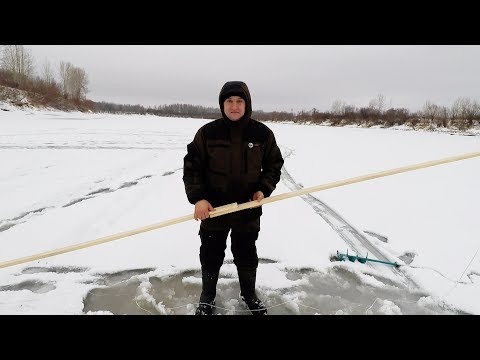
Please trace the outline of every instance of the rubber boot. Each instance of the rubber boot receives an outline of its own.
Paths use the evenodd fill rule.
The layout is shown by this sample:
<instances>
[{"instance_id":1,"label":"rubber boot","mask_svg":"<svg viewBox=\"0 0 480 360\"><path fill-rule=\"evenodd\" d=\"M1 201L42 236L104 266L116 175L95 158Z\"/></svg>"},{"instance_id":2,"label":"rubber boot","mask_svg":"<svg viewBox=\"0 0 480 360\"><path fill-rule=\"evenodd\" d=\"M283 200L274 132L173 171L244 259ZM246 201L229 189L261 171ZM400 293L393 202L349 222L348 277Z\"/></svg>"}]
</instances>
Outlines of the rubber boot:
<instances>
[{"instance_id":1,"label":"rubber boot","mask_svg":"<svg viewBox=\"0 0 480 360\"><path fill-rule=\"evenodd\" d=\"M213 306L215 305L216 287L218 279L219 272L209 272L203 269L202 270L202 292L200 296L199 306L196 310L195 315L212 315L213 311Z\"/></svg>"},{"instance_id":2,"label":"rubber boot","mask_svg":"<svg viewBox=\"0 0 480 360\"><path fill-rule=\"evenodd\" d=\"M262 301L258 298L255 292L256 274L256 269L237 269L241 291L240 294L241 299L245 302L247 306L253 315L267 315L267 311L266 307Z\"/></svg>"}]
</instances>

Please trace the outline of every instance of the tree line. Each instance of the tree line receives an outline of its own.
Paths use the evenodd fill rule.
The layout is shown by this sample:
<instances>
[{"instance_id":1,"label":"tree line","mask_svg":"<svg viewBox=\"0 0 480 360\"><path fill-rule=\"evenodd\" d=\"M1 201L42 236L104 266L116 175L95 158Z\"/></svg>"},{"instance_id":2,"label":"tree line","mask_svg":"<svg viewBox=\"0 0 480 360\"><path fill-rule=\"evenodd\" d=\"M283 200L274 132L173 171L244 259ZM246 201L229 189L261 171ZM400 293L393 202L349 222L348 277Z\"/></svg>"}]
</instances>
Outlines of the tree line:
<instances>
[{"instance_id":1,"label":"tree line","mask_svg":"<svg viewBox=\"0 0 480 360\"><path fill-rule=\"evenodd\" d=\"M366 107L357 107L353 105L347 105L344 101L336 100L332 105L330 111L321 112L315 108L309 111L302 110L298 112L276 111L267 112L258 110L252 112L252 117L261 121L270 121L320 124L332 126L357 125L366 127L379 126L383 127L404 126L415 128L452 128L464 130L480 126L480 106L477 101L464 97L457 98L451 107L439 106L427 101L421 111L411 112L405 108L385 108L385 96L379 94L376 98L372 99ZM145 114L169 117L187 117L192 118L215 119L221 117L221 111L217 108L185 104L176 104L147 107L140 105L123 105L105 102L97 102L96 107L97 111L110 113Z\"/></svg>"},{"instance_id":2,"label":"tree line","mask_svg":"<svg viewBox=\"0 0 480 360\"><path fill-rule=\"evenodd\" d=\"M34 58L30 50L21 45L5 45L0 47L0 85L10 88L22 90L24 92L16 92L17 96L16 101L17 105L21 105L27 100L34 105L43 105L55 107L61 109L68 109L75 108L84 109L91 108L93 104L85 97L88 92L88 76L84 69L73 65L69 62L61 61L56 68L47 60L40 66L35 66ZM4 89L4 96L14 93ZM18 98L18 94L25 94L25 96Z\"/></svg>"},{"instance_id":3,"label":"tree line","mask_svg":"<svg viewBox=\"0 0 480 360\"><path fill-rule=\"evenodd\" d=\"M76 110L97 112L151 115L170 117L183 117L213 119L221 117L219 108L187 104L174 104L146 107L141 105L119 104L107 102L95 102L87 99L89 80L85 70L70 63L61 61L56 68L47 60L37 68L30 50L21 45L5 45L0 48L0 100L11 98L15 93L17 106L28 100L33 105L43 105L65 110ZM315 108L298 112L276 111L267 112L260 110L253 111L252 117L261 121L288 121L298 123L308 123L335 126L351 125L392 127L405 125L414 128L455 128L463 130L480 126L480 105L477 100L464 97L457 98L451 107L437 105L430 101L426 101L421 111L411 112L405 108L386 107L386 97L380 93L365 106L358 107L336 99L328 111L320 111ZM12 92L8 89L15 89L20 91Z\"/></svg>"}]
</instances>

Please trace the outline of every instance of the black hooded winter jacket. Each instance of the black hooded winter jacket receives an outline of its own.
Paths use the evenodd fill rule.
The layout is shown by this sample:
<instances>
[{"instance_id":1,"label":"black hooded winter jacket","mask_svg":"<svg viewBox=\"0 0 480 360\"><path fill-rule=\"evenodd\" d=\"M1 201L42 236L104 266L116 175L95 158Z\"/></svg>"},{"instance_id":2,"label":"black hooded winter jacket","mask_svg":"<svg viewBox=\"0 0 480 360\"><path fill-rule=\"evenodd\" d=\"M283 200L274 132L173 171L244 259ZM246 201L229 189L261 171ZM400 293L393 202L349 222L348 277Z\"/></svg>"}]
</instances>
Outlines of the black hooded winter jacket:
<instances>
[{"instance_id":1,"label":"black hooded winter jacket","mask_svg":"<svg viewBox=\"0 0 480 360\"><path fill-rule=\"evenodd\" d=\"M186 194L189 202L193 204L200 200L205 199L209 201L213 207L217 207L235 202L242 203L250 201L255 191L262 191L265 197L270 196L280 179L281 170L284 161L272 131L264 124L251 118L252 108L250 93L246 84L239 81L230 81L223 86L219 95L219 101L222 117L206 124L198 130L193 140L187 147L187 153L184 158L183 177ZM245 114L239 121L232 121L225 115L223 104L225 99L233 95L241 96L246 102ZM239 221L246 221L259 217L262 213L261 207L244 210L228 215L234 215ZM229 217L225 215L214 219Z\"/></svg>"}]
</instances>

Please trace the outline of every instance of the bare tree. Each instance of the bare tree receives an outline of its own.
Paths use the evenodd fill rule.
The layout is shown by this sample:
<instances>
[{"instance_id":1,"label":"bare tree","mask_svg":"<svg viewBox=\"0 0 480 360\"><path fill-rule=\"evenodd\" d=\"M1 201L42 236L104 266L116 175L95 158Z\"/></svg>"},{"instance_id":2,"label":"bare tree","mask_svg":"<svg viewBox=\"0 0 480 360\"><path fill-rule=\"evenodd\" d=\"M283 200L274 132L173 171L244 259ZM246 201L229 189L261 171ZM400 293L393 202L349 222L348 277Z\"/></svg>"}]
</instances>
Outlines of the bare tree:
<instances>
[{"instance_id":1,"label":"bare tree","mask_svg":"<svg viewBox=\"0 0 480 360\"><path fill-rule=\"evenodd\" d=\"M88 79L86 74L84 70L80 68L75 67L71 70L70 83L70 92L72 95L73 99L78 100L84 100L88 91L87 84L88 86Z\"/></svg>"},{"instance_id":2,"label":"bare tree","mask_svg":"<svg viewBox=\"0 0 480 360\"><path fill-rule=\"evenodd\" d=\"M451 108L450 109L450 114L451 120L457 120L461 118L462 99L463 98L459 98L455 100Z\"/></svg>"},{"instance_id":3,"label":"bare tree","mask_svg":"<svg viewBox=\"0 0 480 360\"><path fill-rule=\"evenodd\" d=\"M449 109L448 108L444 106L440 106L438 110L438 117L436 120L437 125L445 128L449 126L448 125Z\"/></svg>"},{"instance_id":4,"label":"bare tree","mask_svg":"<svg viewBox=\"0 0 480 360\"><path fill-rule=\"evenodd\" d=\"M3 70L7 71L12 73L13 79L20 85L25 85L32 78L33 74L33 58L30 50L21 45L4 45L2 51L1 66Z\"/></svg>"},{"instance_id":5,"label":"bare tree","mask_svg":"<svg viewBox=\"0 0 480 360\"><path fill-rule=\"evenodd\" d=\"M376 96L378 97L371 100L368 107L376 111L380 114L382 114L384 109L386 100L384 95L380 94Z\"/></svg>"},{"instance_id":6,"label":"bare tree","mask_svg":"<svg viewBox=\"0 0 480 360\"><path fill-rule=\"evenodd\" d=\"M341 116L345 115L345 109L347 106L347 105L344 101L340 100L335 100L332 104L331 106L331 110L330 110L333 115Z\"/></svg>"},{"instance_id":7,"label":"bare tree","mask_svg":"<svg viewBox=\"0 0 480 360\"><path fill-rule=\"evenodd\" d=\"M479 105L476 101L469 98L462 97L455 100L451 110L452 116L458 119L470 120L476 118L480 115L480 109Z\"/></svg>"},{"instance_id":8,"label":"bare tree","mask_svg":"<svg viewBox=\"0 0 480 360\"><path fill-rule=\"evenodd\" d=\"M70 79L69 80L70 75L70 71L73 66L70 62L67 62L61 61L59 67L59 73L61 85L62 93L65 98L68 98L69 95L68 90L68 86Z\"/></svg>"},{"instance_id":9,"label":"bare tree","mask_svg":"<svg viewBox=\"0 0 480 360\"><path fill-rule=\"evenodd\" d=\"M88 78L86 73L83 69L73 66L70 62L60 62L59 71L61 82L62 91L65 98L69 98L77 100L81 100L85 98L86 94L88 91L87 84L88 86Z\"/></svg>"},{"instance_id":10,"label":"bare tree","mask_svg":"<svg viewBox=\"0 0 480 360\"><path fill-rule=\"evenodd\" d=\"M55 80L54 75L53 69L50 62L46 59L44 63L42 68L41 75L42 80L44 80L46 84L53 84Z\"/></svg>"},{"instance_id":11,"label":"bare tree","mask_svg":"<svg viewBox=\"0 0 480 360\"><path fill-rule=\"evenodd\" d=\"M476 101L469 98L463 97L456 99L450 111L451 118L453 124L460 128L467 128L473 126L475 120L478 120L480 117L480 104Z\"/></svg>"},{"instance_id":12,"label":"bare tree","mask_svg":"<svg viewBox=\"0 0 480 360\"><path fill-rule=\"evenodd\" d=\"M440 115L440 110L439 106L435 104L430 101L427 101L424 106L422 112L422 116L426 119L428 119L431 124L435 123L435 119Z\"/></svg>"}]
</instances>

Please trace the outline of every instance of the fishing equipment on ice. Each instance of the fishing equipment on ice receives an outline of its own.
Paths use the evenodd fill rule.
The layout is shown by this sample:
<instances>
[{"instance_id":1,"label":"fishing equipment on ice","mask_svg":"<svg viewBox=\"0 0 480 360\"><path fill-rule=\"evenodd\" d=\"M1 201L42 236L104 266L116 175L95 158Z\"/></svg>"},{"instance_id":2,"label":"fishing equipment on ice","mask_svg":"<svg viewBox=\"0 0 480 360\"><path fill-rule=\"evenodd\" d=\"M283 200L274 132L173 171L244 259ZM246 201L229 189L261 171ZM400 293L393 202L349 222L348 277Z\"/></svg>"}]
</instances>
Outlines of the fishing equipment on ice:
<instances>
[{"instance_id":1,"label":"fishing equipment on ice","mask_svg":"<svg viewBox=\"0 0 480 360\"><path fill-rule=\"evenodd\" d=\"M346 254L342 253L340 253L337 249L337 253L336 258L341 261L345 261L347 259L352 262L354 262L357 260L361 263L365 264L368 261L381 263L394 266L394 267L398 268L400 265L396 262L391 262L379 260L368 258L368 253L367 253L366 257L361 257L357 255L349 255L348 252L348 248Z\"/></svg>"}]
</instances>

